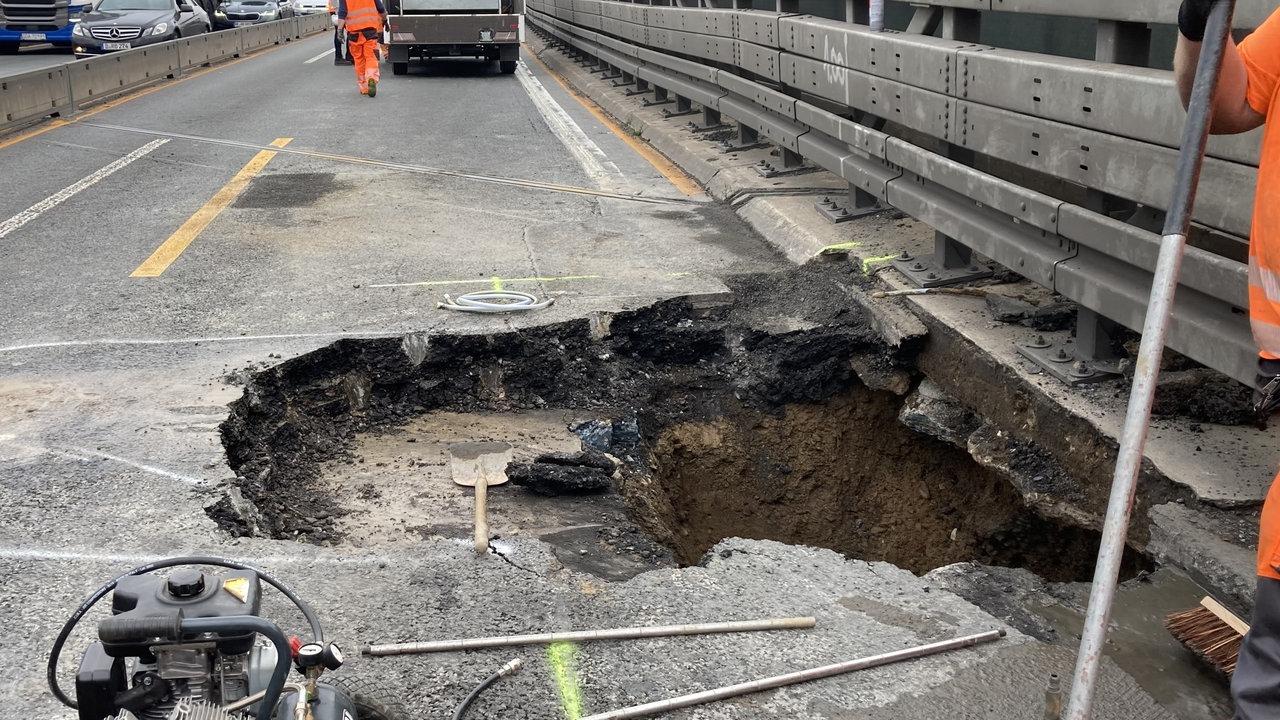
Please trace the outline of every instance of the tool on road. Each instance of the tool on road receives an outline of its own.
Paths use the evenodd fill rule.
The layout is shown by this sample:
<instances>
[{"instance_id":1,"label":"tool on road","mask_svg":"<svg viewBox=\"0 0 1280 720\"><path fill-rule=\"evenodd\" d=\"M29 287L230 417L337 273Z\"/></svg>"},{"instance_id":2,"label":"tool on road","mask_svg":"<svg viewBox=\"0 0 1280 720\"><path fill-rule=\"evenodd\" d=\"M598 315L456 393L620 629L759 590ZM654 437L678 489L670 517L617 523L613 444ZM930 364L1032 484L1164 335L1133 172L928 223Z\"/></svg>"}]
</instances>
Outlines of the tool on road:
<instances>
[{"instance_id":1,"label":"tool on road","mask_svg":"<svg viewBox=\"0 0 1280 720\"><path fill-rule=\"evenodd\" d=\"M540 300L532 294L516 291L491 290L468 293L454 298L447 294L444 295L445 301L436 303L438 308L460 311L483 313L493 313L536 310L545 308L551 305L555 299Z\"/></svg>"},{"instance_id":2,"label":"tool on road","mask_svg":"<svg viewBox=\"0 0 1280 720\"><path fill-rule=\"evenodd\" d=\"M523 659L515 658L489 676L473 689L469 695L456 707L451 720L461 720L469 707L482 692L502 677L516 673L523 667Z\"/></svg>"},{"instance_id":3,"label":"tool on road","mask_svg":"<svg viewBox=\"0 0 1280 720\"><path fill-rule=\"evenodd\" d=\"M216 557L195 556L165 559L134 568L98 589L73 613L52 645L46 676L55 698L78 711L79 720L128 717L150 720L185 718L205 720L243 720L254 705L255 720L282 720L304 716L318 720L408 720L405 710L366 683L321 675L343 666L343 654L336 644L325 640L319 620L310 607L288 588L259 569ZM106 595L112 594L112 614L98 622L98 641L88 645L77 669L74 701L63 692L57 680L60 651L81 619ZM259 616L263 580L277 589L296 605L311 627L311 642L286 637L277 624ZM201 567L230 568L233 572L201 571ZM174 567L165 579L152 573ZM291 668L301 676L290 681Z\"/></svg>"},{"instance_id":4,"label":"tool on road","mask_svg":"<svg viewBox=\"0 0 1280 720\"><path fill-rule=\"evenodd\" d=\"M984 297L989 294L987 289L981 288L932 287L928 288L916 288L888 291L876 291L871 293L871 297L876 298L933 294L941 294L964 295Z\"/></svg>"},{"instance_id":5,"label":"tool on road","mask_svg":"<svg viewBox=\"0 0 1280 720\"><path fill-rule=\"evenodd\" d=\"M815 617L793 617L743 621L622 628L480 638L409 643L382 644L366 646L362 651L363 655L376 656L441 652L521 645L660 637L685 635L813 628L816 622Z\"/></svg>"},{"instance_id":6,"label":"tool on road","mask_svg":"<svg viewBox=\"0 0 1280 720\"><path fill-rule=\"evenodd\" d=\"M1230 677L1234 672L1243 637L1249 631L1249 625L1213 598L1205 596L1196 608L1171 614L1166 617L1165 624L1172 636L1217 669Z\"/></svg>"},{"instance_id":7,"label":"tool on road","mask_svg":"<svg viewBox=\"0 0 1280 720\"><path fill-rule=\"evenodd\" d=\"M1190 96L1170 201L1152 284L1110 495L1067 710L1067 720L1088 720L1100 668L1112 606L1149 425L1149 421L1184 248L1209 132L1213 97L1216 90L1234 8L1234 0L1217 0L1211 8Z\"/></svg>"},{"instance_id":8,"label":"tool on road","mask_svg":"<svg viewBox=\"0 0 1280 720\"><path fill-rule=\"evenodd\" d=\"M664 700L583 717L578 720L619 720L645 716L765 690L921 657L949 650L970 647L1006 636L1005 630L1000 629L895 651L873 656L709 690Z\"/></svg>"},{"instance_id":9,"label":"tool on road","mask_svg":"<svg viewBox=\"0 0 1280 720\"><path fill-rule=\"evenodd\" d=\"M513 450L509 444L500 442L472 442L449 445L451 475L457 485L475 487L475 514L474 547L477 554L488 553L489 533L487 518L487 492L489 487L507 483L506 466L511 461Z\"/></svg>"}]
</instances>

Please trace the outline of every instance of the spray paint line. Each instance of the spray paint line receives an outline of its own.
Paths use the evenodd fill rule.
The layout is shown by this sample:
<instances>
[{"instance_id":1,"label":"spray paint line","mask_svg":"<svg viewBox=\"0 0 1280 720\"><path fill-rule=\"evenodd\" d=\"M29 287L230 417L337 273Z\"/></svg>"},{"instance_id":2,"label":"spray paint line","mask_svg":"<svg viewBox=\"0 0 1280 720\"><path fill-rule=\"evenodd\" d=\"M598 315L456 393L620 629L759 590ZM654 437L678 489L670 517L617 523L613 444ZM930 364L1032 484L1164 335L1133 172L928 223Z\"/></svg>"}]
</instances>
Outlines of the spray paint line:
<instances>
[{"instance_id":1,"label":"spray paint line","mask_svg":"<svg viewBox=\"0 0 1280 720\"><path fill-rule=\"evenodd\" d=\"M857 248L862 246L862 243L857 241L851 241L849 242L834 244L823 247L819 252L835 250L852 249Z\"/></svg>"},{"instance_id":2,"label":"spray paint line","mask_svg":"<svg viewBox=\"0 0 1280 720\"><path fill-rule=\"evenodd\" d=\"M862 272L866 275L870 275L870 266L873 264L885 263L898 258L901 254L892 254L890 255L863 259L861 266Z\"/></svg>"},{"instance_id":3,"label":"spray paint line","mask_svg":"<svg viewBox=\"0 0 1280 720\"><path fill-rule=\"evenodd\" d=\"M567 720L577 720L582 716L581 703L581 693L576 672L576 644L567 642L557 642L548 646L547 655L553 674L562 709Z\"/></svg>"},{"instance_id":4,"label":"spray paint line","mask_svg":"<svg viewBox=\"0 0 1280 720\"><path fill-rule=\"evenodd\" d=\"M606 190L557 184L547 182L456 171L426 166L413 165L331 153L285 148L279 152L346 163L378 167L412 173L438 176L518 187L529 189L662 205L692 205L701 203L687 199L634 195ZM258 144L178 133L98 123L83 123L89 126L119 131L188 140L197 142L255 149L267 149Z\"/></svg>"},{"instance_id":5,"label":"spray paint line","mask_svg":"<svg viewBox=\"0 0 1280 720\"><path fill-rule=\"evenodd\" d=\"M6 353L33 350L81 347L124 346L157 346L187 344L202 344L305 339L330 339L398 337L418 332L422 329L407 329L400 331L372 331L363 333L355 332L284 334L199 337L168 339L115 339L111 338L84 340L60 341L37 343L0 347L0 353Z\"/></svg>"},{"instance_id":6,"label":"spray paint line","mask_svg":"<svg viewBox=\"0 0 1280 720\"><path fill-rule=\"evenodd\" d=\"M131 273L130 277L159 277L171 265L214 219L234 201L277 153L273 151L264 150L257 153L235 176L163 243L137 268ZM290 142L292 138L278 138L269 145L275 148L282 148Z\"/></svg>"},{"instance_id":7,"label":"spray paint line","mask_svg":"<svg viewBox=\"0 0 1280 720\"><path fill-rule=\"evenodd\" d=\"M86 189L142 158L168 142L168 139L157 139L139 148L26 209L10 218L0 223L0 239L17 230Z\"/></svg>"},{"instance_id":8,"label":"spray paint line","mask_svg":"<svg viewBox=\"0 0 1280 720\"><path fill-rule=\"evenodd\" d=\"M126 458L106 453L73 446L68 448L72 452L66 452L50 449L49 452L53 454L76 459L83 459L89 457L94 457L120 463L151 474L185 483L191 485L206 483L205 479L188 476L173 472L162 468Z\"/></svg>"},{"instance_id":9,"label":"spray paint line","mask_svg":"<svg viewBox=\"0 0 1280 720\"><path fill-rule=\"evenodd\" d=\"M603 276L595 275L576 275L574 276L542 277L502 278L495 276L488 279L453 280L424 281L405 283L371 284L364 287L371 288L381 288L427 286L438 286L492 283L495 290L502 290L501 283L570 281L596 279L603 279Z\"/></svg>"}]
</instances>

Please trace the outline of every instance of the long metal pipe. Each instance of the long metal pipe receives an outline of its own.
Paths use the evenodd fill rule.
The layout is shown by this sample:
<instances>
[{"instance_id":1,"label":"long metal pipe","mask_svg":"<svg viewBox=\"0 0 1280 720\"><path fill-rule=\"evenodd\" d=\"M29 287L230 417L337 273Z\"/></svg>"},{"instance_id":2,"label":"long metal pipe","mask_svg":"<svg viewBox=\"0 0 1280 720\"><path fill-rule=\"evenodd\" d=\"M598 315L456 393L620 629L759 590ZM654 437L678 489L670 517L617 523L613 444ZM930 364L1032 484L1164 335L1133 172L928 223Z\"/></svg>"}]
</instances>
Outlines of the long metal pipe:
<instances>
[{"instance_id":1,"label":"long metal pipe","mask_svg":"<svg viewBox=\"0 0 1280 720\"><path fill-rule=\"evenodd\" d=\"M1186 240L1212 114L1211 109L1233 13L1234 0L1217 0L1211 9L1190 98L1175 177L1173 196L1168 211L1149 300L1112 485L1067 711L1067 720L1087 720L1090 714L1131 513L1148 430L1152 403Z\"/></svg>"},{"instance_id":2,"label":"long metal pipe","mask_svg":"<svg viewBox=\"0 0 1280 720\"><path fill-rule=\"evenodd\" d=\"M407 643L370 645L362 650L364 655L379 656L439 652L522 645L670 636L789 629L805 629L815 627L816 621L813 616L713 623L639 627L538 634Z\"/></svg>"},{"instance_id":3,"label":"long metal pipe","mask_svg":"<svg viewBox=\"0 0 1280 720\"><path fill-rule=\"evenodd\" d=\"M583 717L578 720L618 720L645 716L765 690L934 654L948 650L963 648L995 640L1006 635L1005 630L1000 629L844 662L724 687Z\"/></svg>"}]
</instances>

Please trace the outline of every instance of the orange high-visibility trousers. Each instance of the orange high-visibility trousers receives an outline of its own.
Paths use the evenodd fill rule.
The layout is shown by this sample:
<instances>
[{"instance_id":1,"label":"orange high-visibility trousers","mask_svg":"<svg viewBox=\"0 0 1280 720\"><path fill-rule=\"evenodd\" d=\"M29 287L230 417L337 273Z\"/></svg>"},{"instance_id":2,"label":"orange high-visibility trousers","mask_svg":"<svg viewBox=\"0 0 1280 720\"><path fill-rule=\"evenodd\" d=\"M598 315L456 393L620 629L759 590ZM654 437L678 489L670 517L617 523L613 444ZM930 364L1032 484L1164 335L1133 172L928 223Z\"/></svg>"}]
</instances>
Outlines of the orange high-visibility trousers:
<instances>
[{"instance_id":1,"label":"orange high-visibility trousers","mask_svg":"<svg viewBox=\"0 0 1280 720\"><path fill-rule=\"evenodd\" d=\"M357 82L361 93L367 93L367 82L371 79L380 81L380 67L376 52L380 44L379 39L367 39L357 32L352 34L348 47L354 66Z\"/></svg>"}]
</instances>

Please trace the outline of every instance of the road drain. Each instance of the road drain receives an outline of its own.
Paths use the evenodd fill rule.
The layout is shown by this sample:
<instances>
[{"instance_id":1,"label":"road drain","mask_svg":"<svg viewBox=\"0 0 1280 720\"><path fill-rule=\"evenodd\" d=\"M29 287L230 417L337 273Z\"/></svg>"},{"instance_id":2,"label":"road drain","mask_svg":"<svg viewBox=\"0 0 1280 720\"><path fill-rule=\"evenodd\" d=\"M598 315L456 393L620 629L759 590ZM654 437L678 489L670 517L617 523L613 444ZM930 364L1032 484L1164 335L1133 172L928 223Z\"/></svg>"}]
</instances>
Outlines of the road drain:
<instances>
[{"instance_id":1,"label":"road drain","mask_svg":"<svg viewBox=\"0 0 1280 720\"><path fill-rule=\"evenodd\" d=\"M332 486L324 468L358 462L357 437L401 432L416 419L437 412L484 414L560 411L580 419L610 419L636 429L635 436L605 446L624 462L618 487L635 521L684 564L695 564L719 538L738 536L831 548L852 558L887 561L918 573L959 561L1026 568L1051 581L1089 580L1098 542L1097 533L1041 516L1024 502L1020 482L979 464L957 444L916 432L898 418L918 378L911 364L918 347L909 342L887 346L850 298L848 288L867 281L854 268L814 264L783 274L734 278L726 296L675 299L638 310L500 333L344 341L251 376L222 431L235 479L231 490L207 511L226 531L326 543L345 542L338 518L362 511L353 498L378 496L377 489ZM1147 566L1141 556L1131 554L1125 576ZM1040 461L1038 481L1062 472Z\"/></svg>"}]
</instances>

